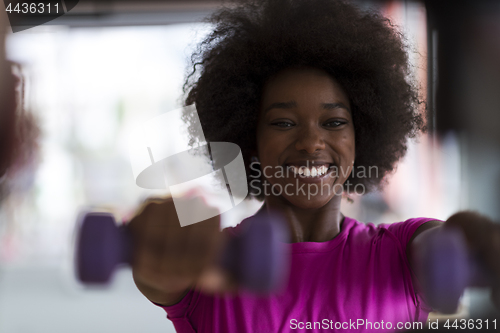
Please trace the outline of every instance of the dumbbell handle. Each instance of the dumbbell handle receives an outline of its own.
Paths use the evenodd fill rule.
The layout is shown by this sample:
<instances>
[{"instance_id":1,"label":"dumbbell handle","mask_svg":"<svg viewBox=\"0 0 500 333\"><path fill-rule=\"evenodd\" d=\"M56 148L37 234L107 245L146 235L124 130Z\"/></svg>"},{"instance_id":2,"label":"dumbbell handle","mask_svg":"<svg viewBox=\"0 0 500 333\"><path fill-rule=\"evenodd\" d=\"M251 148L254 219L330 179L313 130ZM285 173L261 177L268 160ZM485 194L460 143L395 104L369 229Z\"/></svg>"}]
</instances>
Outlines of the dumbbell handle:
<instances>
[{"instance_id":1,"label":"dumbbell handle","mask_svg":"<svg viewBox=\"0 0 500 333\"><path fill-rule=\"evenodd\" d=\"M220 261L222 267L230 272L244 288L258 292L268 292L281 285L288 274L288 258L284 241L287 237L287 230L282 219L276 215L270 216L254 216L246 225L246 231L229 239L228 244L224 250ZM81 224L78 237L76 254L77 266L77 274L80 281L89 284L100 284L109 282L116 266L122 264L131 264L132 258L132 238L129 228L124 224L118 227L112 214L105 213L88 213L84 218Z\"/></svg>"},{"instance_id":2,"label":"dumbbell handle","mask_svg":"<svg viewBox=\"0 0 500 333\"><path fill-rule=\"evenodd\" d=\"M489 286L491 282L490 276L483 266L473 254L468 249L463 233L459 229L445 228L441 228L438 230L430 230L424 239L420 247L417 259L418 271L422 272L419 277L421 280L424 295L429 304L433 309L443 313L452 313L456 311L458 305L459 299L466 287L473 286Z\"/></svg>"}]
</instances>

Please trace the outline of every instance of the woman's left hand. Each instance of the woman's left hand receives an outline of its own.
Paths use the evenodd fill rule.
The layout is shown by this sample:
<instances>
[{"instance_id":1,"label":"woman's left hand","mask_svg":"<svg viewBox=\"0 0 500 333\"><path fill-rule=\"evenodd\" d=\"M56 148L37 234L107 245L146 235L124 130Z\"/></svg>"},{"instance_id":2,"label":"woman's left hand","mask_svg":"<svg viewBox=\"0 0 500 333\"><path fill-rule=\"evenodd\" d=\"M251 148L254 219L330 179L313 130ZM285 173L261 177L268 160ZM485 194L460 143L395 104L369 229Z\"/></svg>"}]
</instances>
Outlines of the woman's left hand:
<instances>
[{"instance_id":1,"label":"woman's left hand","mask_svg":"<svg viewBox=\"0 0 500 333\"><path fill-rule=\"evenodd\" d=\"M492 286L492 300L499 311L500 309L500 224L492 222L489 218L472 211L463 211L453 215L444 223L444 228L456 227L463 231L470 250L477 255L478 260L483 264L485 269L490 275Z\"/></svg>"}]
</instances>

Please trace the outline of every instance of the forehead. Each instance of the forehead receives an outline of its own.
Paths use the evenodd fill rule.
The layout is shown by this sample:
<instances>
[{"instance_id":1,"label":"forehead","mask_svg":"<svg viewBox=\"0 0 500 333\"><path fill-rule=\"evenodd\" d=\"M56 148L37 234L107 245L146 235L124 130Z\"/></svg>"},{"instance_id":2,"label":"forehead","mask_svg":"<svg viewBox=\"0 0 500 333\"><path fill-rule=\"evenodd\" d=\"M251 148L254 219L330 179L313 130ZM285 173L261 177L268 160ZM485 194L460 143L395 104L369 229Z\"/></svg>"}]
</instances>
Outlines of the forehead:
<instances>
[{"instance_id":1,"label":"forehead","mask_svg":"<svg viewBox=\"0 0 500 333\"><path fill-rule=\"evenodd\" d=\"M322 99L327 99L331 101L339 101L348 104L349 100L345 91L337 80L325 71L314 68L305 67L301 68L291 68L283 70L268 79L263 88L262 103L273 102L277 99L294 99L302 97L316 97Z\"/></svg>"}]
</instances>

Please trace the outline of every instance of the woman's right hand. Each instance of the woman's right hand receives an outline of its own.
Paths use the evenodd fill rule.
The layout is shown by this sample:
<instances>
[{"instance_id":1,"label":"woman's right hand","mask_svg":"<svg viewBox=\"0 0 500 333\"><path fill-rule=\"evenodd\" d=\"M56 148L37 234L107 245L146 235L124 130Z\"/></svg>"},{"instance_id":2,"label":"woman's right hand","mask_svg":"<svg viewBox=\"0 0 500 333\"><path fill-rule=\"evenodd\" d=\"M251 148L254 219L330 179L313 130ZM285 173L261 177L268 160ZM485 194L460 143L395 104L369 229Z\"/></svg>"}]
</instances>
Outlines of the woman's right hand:
<instances>
[{"instance_id":1,"label":"woman's right hand","mask_svg":"<svg viewBox=\"0 0 500 333\"><path fill-rule=\"evenodd\" d=\"M146 203L141 211L130 221L129 226L133 239L133 254L132 267L134 280L138 288L150 301L166 306L176 304L192 288L196 286L207 291L222 291L226 288L230 289L225 273L218 269L216 263L224 243L223 235L220 231L220 217L217 213L213 218L187 226L181 227L172 198L151 200ZM188 205L190 200L202 200L198 198L186 199Z\"/></svg>"}]
</instances>

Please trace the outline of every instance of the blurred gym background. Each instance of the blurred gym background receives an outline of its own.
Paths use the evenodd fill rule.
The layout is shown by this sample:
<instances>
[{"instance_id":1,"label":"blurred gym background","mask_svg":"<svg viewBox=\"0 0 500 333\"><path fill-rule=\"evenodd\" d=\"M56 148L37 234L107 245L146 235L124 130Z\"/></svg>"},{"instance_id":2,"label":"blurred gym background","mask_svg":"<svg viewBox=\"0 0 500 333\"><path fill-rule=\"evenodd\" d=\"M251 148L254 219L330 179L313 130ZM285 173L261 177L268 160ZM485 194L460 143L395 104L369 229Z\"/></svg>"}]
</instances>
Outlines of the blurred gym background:
<instances>
[{"instance_id":1,"label":"blurred gym background","mask_svg":"<svg viewBox=\"0 0 500 333\"><path fill-rule=\"evenodd\" d=\"M40 127L39 151L31 157L28 166L10 173L5 180L12 192L0 208L0 332L16 333L39 332L175 332L163 310L154 306L135 289L130 270L120 269L111 285L105 288L88 288L75 281L73 254L76 227L79 213L88 209L104 209L112 211L120 218L127 218L147 196L167 194L166 192L140 189L135 183L127 150L128 133L137 124L179 107L182 85L190 53L211 27L201 21L221 4L217 1L88 1L82 1L69 13L44 25L7 35L7 58L19 64L19 74L23 79L23 100L26 110L34 115ZM471 153L461 132L447 130L435 136L439 123L434 112L429 119L430 131L411 144L407 155L382 192L354 198L354 203L344 202L344 214L366 222L389 223L420 216L445 219L458 210L474 207L495 218L499 217L491 201L494 195L487 191L488 181L484 174L498 177L498 155L492 154L488 145L479 153L476 166L463 162ZM415 1L357 1L362 6L376 8L389 17L407 34L412 50L410 55L416 78L420 81L423 93L435 94L435 82L428 82L429 67L436 61L436 34L429 32L425 5ZM243 204L223 221L225 225L234 225L260 208L256 201ZM479 182L471 185L471 168L483 167L482 174L474 174ZM458 316L467 316L469 300L466 296ZM429 100L432 112L436 101Z\"/></svg>"}]
</instances>

